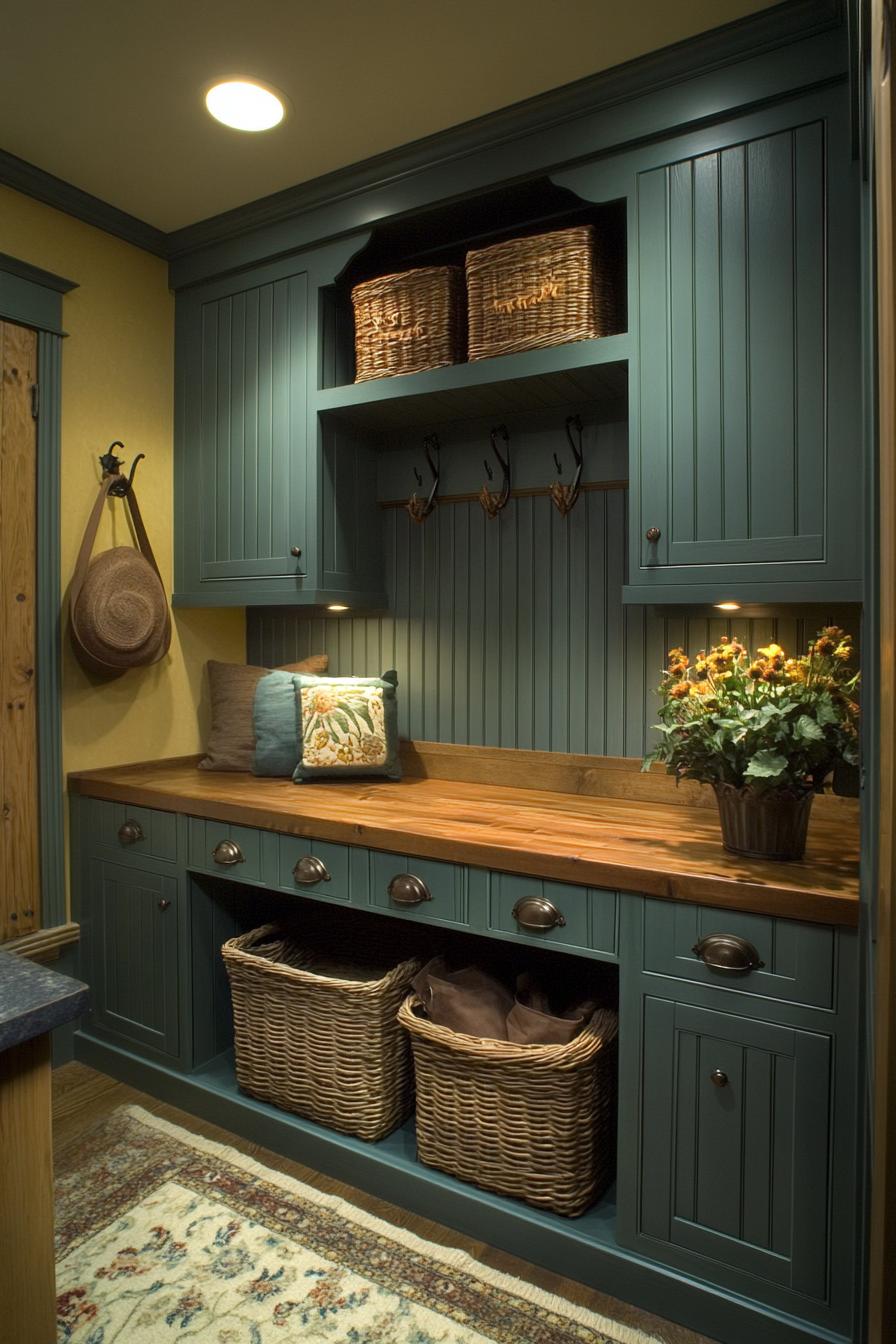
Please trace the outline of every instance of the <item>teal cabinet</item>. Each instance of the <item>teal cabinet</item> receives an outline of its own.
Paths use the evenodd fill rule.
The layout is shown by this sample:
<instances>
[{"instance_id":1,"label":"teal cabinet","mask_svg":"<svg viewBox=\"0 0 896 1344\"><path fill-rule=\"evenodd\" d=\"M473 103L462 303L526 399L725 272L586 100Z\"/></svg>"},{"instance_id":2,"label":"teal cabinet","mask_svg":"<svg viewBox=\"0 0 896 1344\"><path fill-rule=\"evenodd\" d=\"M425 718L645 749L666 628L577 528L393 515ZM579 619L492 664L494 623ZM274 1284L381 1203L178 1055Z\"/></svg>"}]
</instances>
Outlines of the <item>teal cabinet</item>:
<instances>
[{"instance_id":1,"label":"teal cabinet","mask_svg":"<svg viewBox=\"0 0 896 1344\"><path fill-rule=\"evenodd\" d=\"M91 986L90 1025L141 1050L177 1058L180 1053L179 994L178 990L180 881L175 876L129 864L93 858L86 864L81 895L83 905L82 928L86 924L83 971Z\"/></svg>"},{"instance_id":2,"label":"teal cabinet","mask_svg":"<svg viewBox=\"0 0 896 1344\"><path fill-rule=\"evenodd\" d=\"M631 539L628 601L860 599L862 505L858 211L857 166L851 161L845 88L804 98L644 153L631 180L637 231L631 278L637 290L637 370L631 396Z\"/></svg>"},{"instance_id":3,"label":"teal cabinet","mask_svg":"<svg viewBox=\"0 0 896 1344\"><path fill-rule=\"evenodd\" d=\"M359 244L355 239L238 273L178 294L176 310L176 373L175 604L189 605L321 604L343 600L362 605L381 600L374 453L367 443L340 445L319 421L313 401L321 370L321 293Z\"/></svg>"},{"instance_id":4,"label":"teal cabinet","mask_svg":"<svg viewBox=\"0 0 896 1344\"><path fill-rule=\"evenodd\" d=\"M307 353L308 274L297 272L249 285L242 277L187 299L183 327L193 369L187 398L185 451L191 462L183 505L196 528L193 578L201 584L272 579L290 580L301 586L307 567L290 551L306 548L304 509L308 486Z\"/></svg>"},{"instance_id":5,"label":"teal cabinet","mask_svg":"<svg viewBox=\"0 0 896 1344\"><path fill-rule=\"evenodd\" d=\"M650 996L644 1004L644 1075L641 1174L641 1226L643 1235L688 1252L708 1265L727 1266L823 1302L827 1298L829 1105L832 1047L829 1036Z\"/></svg>"}]
</instances>

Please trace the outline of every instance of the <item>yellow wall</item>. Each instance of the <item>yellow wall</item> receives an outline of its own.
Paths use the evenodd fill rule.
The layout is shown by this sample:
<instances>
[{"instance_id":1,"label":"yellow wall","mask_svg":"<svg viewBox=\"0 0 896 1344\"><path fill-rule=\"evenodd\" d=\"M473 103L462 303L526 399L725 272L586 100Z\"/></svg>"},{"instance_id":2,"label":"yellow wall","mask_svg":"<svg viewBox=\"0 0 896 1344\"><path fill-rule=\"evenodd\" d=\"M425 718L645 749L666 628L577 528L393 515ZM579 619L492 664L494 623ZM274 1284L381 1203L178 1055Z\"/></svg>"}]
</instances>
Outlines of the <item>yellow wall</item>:
<instances>
[{"instance_id":1,"label":"yellow wall","mask_svg":"<svg viewBox=\"0 0 896 1344\"><path fill-rule=\"evenodd\" d=\"M63 301L62 425L61 532L62 589L65 595L99 479L98 457L115 438L124 441L126 462L140 451L147 454L136 475L140 507L167 590L172 591L173 298L167 287L167 265L160 259L12 190L0 188L0 251L61 275L79 284ZM98 682L81 669L64 637L62 707L63 764L66 771L196 752L201 742L197 713L204 660L210 657L243 662L245 647L243 611L177 611L169 657L154 667L131 671L117 680ZM129 542L121 500L108 506L96 549Z\"/></svg>"}]
</instances>

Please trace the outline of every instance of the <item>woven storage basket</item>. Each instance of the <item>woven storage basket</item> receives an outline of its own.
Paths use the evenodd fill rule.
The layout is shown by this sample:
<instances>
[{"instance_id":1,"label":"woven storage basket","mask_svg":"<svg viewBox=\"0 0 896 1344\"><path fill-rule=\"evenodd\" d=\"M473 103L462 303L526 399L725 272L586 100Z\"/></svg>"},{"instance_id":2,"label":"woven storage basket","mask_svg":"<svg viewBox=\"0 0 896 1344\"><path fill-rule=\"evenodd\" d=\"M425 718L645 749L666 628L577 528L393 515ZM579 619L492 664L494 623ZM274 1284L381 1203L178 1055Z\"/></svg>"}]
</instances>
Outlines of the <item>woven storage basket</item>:
<instances>
[{"instance_id":1,"label":"woven storage basket","mask_svg":"<svg viewBox=\"0 0 896 1344\"><path fill-rule=\"evenodd\" d=\"M611 278L600 236L591 224L509 241L466 253L466 273L468 304L468 357L471 361L489 357L607 335L613 330L613 300Z\"/></svg>"},{"instance_id":2,"label":"woven storage basket","mask_svg":"<svg viewBox=\"0 0 896 1344\"><path fill-rule=\"evenodd\" d=\"M330 1127L372 1141L382 1138L406 1119L413 1107L413 1077L407 1039L396 1020L397 1011L421 962L406 960L383 974L374 968L344 968L344 974L368 978L338 978L339 966L296 944L275 925L266 925L225 942L221 951L230 981L233 1006L237 1080L243 1091Z\"/></svg>"},{"instance_id":3,"label":"woven storage basket","mask_svg":"<svg viewBox=\"0 0 896 1344\"><path fill-rule=\"evenodd\" d=\"M385 276L357 285L352 291L355 321L356 382L414 372L456 363L463 358L464 336L464 286L459 266L421 268Z\"/></svg>"},{"instance_id":4,"label":"woven storage basket","mask_svg":"<svg viewBox=\"0 0 896 1344\"><path fill-rule=\"evenodd\" d=\"M576 1039L566 1045L521 1045L463 1035L428 1021L420 998L412 993L404 1001L397 1016L411 1036L416 1077L418 1154L421 1161L485 1188L571 1217L581 1213L610 1185L615 1173L617 1016L609 1010L599 1010Z\"/></svg>"}]
</instances>

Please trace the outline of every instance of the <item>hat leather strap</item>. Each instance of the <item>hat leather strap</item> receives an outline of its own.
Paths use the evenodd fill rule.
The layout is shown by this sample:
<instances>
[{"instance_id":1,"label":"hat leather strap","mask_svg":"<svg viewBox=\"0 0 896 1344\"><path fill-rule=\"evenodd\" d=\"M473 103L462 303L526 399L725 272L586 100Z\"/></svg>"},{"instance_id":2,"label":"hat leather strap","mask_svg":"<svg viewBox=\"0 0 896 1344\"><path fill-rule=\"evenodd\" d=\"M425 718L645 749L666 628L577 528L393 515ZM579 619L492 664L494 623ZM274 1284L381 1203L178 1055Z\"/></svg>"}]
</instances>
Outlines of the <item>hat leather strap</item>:
<instances>
[{"instance_id":1,"label":"hat leather strap","mask_svg":"<svg viewBox=\"0 0 896 1344\"><path fill-rule=\"evenodd\" d=\"M117 479L113 474L102 479L97 497L89 518L76 562L70 589L70 611L74 614L87 573L105 501ZM124 498L128 506L137 542L137 547L156 575L164 594L164 586L142 518L132 485ZM166 656L170 646L171 636L171 625L170 610L165 598L166 622L163 640L158 654L149 665L159 661Z\"/></svg>"}]
</instances>

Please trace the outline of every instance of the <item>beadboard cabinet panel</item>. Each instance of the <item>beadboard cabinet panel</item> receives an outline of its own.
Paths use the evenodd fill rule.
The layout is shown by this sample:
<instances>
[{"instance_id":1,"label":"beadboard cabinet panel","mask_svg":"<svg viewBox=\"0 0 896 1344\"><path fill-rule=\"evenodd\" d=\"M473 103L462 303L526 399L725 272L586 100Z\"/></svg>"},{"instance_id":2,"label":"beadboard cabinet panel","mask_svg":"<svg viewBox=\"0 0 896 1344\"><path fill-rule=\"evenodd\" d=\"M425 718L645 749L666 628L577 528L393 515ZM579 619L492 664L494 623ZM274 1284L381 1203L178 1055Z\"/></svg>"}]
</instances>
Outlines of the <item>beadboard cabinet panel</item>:
<instances>
[{"instance_id":1,"label":"beadboard cabinet panel","mask_svg":"<svg viewBox=\"0 0 896 1344\"><path fill-rule=\"evenodd\" d=\"M87 865L82 901L89 933L93 935L85 968L91 983L91 1019L97 1026L136 1045L173 1057L179 1054L178 969L178 878L126 864L118 864L95 857Z\"/></svg>"},{"instance_id":2,"label":"beadboard cabinet panel","mask_svg":"<svg viewBox=\"0 0 896 1344\"><path fill-rule=\"evenodd\" d=\"M322 293L365 239L366 233L217 280L178 295L176 313L176 377L175 602L182 605L251 605L274 602L313 603L351 599L357 605L381 604L381 561L374 501L372 450L363 435L337 445L312 406L311 397L319 379L325 339L319 320Z\"/></svg>"},{"instance_id":3,"label":"beadboard cabinet panel","mask_svg":"<svg viewBox=\"0 0 896 1344\"><path fill-rule=\"evenodd\" d=\"M832 1042L827 1036L648 996L644 1006L644 1060L641 1227L644 1235L824 1302L827 1296L827 1239L829 1123Z\"/></svg>"},{"instance_id":4,"label":"beadboard cabinet panel","mask_svg":"<svg viewBox=\"0 0 896 1344\"><path fill-rule=\"evenodd\" d=\"M700 152L688 152L690 142L670 142L660 162L653 146L635 172L639 370L633 402L633 522L631 590L662 599L667 588L716 583L720 596L750 596L745 584L758 584L766 599L776 584L805 584L822 598L827 583L841 584L840 597L861 596L861 468L853 447L860 437L857 192L845 129L844 92L836 89L718 128L718 147L704 147L711 131L699 138Z\"/></svg>"},{"instance_id":5,"label":"beadboard cabinet panel","mask_svg":"<svg viewBox=\"0 0 896 1344\"><path fill-rule=\"evenodd\" d=\"M178 299L179 430L178 485L176 499L179 561L175 587L181 592L222 589L259 580L282 579L300 587L304 568L290 552L293 545L305 548L304 502L307 490L307 324L308 276L301 272L254 284L242 277Z\"/></svg>"}]
</instances>

